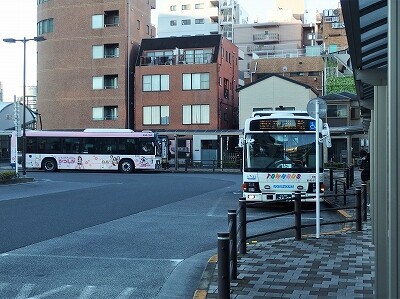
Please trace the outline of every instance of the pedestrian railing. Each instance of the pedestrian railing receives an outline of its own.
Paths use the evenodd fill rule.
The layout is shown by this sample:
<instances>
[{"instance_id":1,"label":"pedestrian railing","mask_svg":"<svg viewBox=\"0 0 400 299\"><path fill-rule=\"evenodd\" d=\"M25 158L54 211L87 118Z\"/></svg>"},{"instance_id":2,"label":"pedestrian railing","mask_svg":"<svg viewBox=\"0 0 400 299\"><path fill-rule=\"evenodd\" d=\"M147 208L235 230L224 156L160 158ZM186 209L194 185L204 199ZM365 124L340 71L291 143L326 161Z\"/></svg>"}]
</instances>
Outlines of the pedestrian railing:
<instances>
[{"instance_id":1,"label":"pedestrian railing","mask_svg":"<svg viewBox=\"0 0 400 299\"><path fill-rule=\"evenodd\" d=\"M231 281L237 279L238 271L237 267L238 253L242 255L247 253L247 241L252 239L269 235L289 230L295 230L294 236L296 240L301 240L302 236L302 229L315 226L317 224L302 224L302 214L307 213L315 212L315 210L302 211L301 204L302 199L315 198L315 196L301 196L301 192L296 192L290 201L294 203L292 211L287 212L274 215L247 220L247 208L256 206L261 203L253 202L248 202L243 198L239 198L239 208L236 210L228 210L228 232L222 232L218 233L218 298L229 298ZM356 231L362 231L362 221L367 219L367 193L366 184L362 184L362 188L356 188L356 191L352 193L336 194L323 194L320 198L355 196L355 205L351 206L345 206L320 209L320 211L356 210L354 217L336 221L324 221L319 224L322 226L352 222L356 222ZM294 218L294 225L274 230L252 235L247 235L247 225L255 222L266 221L282 217L290 216L291 214ZM263 202L263 205L275 204L279 201ZM239 216L239 222L236 221Z\"/></svg>"}]
</instances>

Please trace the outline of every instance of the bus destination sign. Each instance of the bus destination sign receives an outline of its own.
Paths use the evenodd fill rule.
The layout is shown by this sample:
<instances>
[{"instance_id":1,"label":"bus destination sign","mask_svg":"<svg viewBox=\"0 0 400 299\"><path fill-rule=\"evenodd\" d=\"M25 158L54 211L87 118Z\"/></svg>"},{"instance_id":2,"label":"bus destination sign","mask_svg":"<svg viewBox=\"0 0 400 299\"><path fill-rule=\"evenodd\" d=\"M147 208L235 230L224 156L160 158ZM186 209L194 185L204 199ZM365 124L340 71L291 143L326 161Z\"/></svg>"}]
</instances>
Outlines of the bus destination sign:
<instances>
[{"instance_id":1,"label":"bus destination sign","mask_svg":"<svg viewBox=\"0 0 400 299\"><path fill-rule=\"evenodd\" d=\"M250 130L253 131L287 131L285 130L292 131L315 131L316 125L314 120L306 119L297 119L287 118L285 119L255 119L250 122Z\"/></svg>"}]
</instances>

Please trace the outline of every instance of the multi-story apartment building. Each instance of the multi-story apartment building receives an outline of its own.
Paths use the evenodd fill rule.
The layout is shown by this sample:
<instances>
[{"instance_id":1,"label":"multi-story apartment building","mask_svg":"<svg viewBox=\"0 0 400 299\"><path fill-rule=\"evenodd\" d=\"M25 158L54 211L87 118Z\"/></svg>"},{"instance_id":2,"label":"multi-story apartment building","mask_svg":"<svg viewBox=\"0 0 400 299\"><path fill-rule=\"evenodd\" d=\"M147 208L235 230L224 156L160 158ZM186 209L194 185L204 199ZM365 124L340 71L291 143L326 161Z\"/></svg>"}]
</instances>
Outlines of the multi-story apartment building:
<instances>
[{"instance_id":1,"label":"multi-story apartment building","mask_svg":"<svg viewBox=\"0 0 400 299\"><path fill-rule=\"evenodd\" d=\"M163 132L173 138L174 134L182 134L193 141L193 156L195 160L202 158L199 155L204 146L217 150L218 146L210 140L218 140L218 132L210 132L217 130L238 129L238 48L226 38L221 35L205 35L203 36L177 37L150 39L143 39L141 44L140 53L135 72L135 129ZM198 136L200 131L205 132L212 136ZM205 140L210 141L206 146Z\"/></svg>"},{"instance_id":2,"label":"multi-story apartment building","mask_svg":"<svg viewBox=\"0 0 400 299\"><path fill-rule=\"evenodd\" d=\"M315 24L301 24L294 20L290 26L291 30L286 30L276 35L278 29L286 23L280 21L274 25L270 23L253 24L255 28L243 25L236 27L238 31L243 30L240 34L236 33L236 37L247 36L251 36L251 32L260 28L266 28L268 35L264 35L264 39L257 43L253 39L253 43L249 40L244 40L239 46L247 54L247 63L244 69L239 68L245 72L245 82L248 83L256 80L268 74L279 74L284 76L288 76L297 81L311 86L315 89L319 91L319 95L323 95L327 76L326 72L329 68L326 63L330 60L334 62L335 73L346 68L346 64L349 56L337 54L338 51L347 49L347 40L340 8L324 10L319 17L320 22ZM280 40L287 34L287 42L292 38L291 42L280 43ZM251 56L251 62L248 61Z\"/></svg>"},{"instance_id":3,"label":"multi-story apartment building","mask_svg":"<svg viewBox=\"0 0 400 299\"><path fill-rule=\"evenodd\" d=\"M38 88L38 99L37 103L38 111L42 117L43 129L80 129L90 127L133 128L133 75L138 49L142 38L149 38L155 36L155 28L151 26L150 10L155 7L155 0L114 0L110 1L82 0L38 0L38 13L37 34L45 37L46 41L38 44L38 66L37 70Z\"/></svg>"},{"instance_id":4,"label":"multi-story apartment building","mask_svg":"<svg viewBox=\"0 0 400 299\"><path fill-rule=\"evenodd\" d=\"M158 20L158 37L173 37L198 35L221 34L225 37L231 40L233 39L233 24L240 24L248 22L248 15L237 0L225 0L221 1L215 0L207 0L203 1L195 0L164 0L158 4L158 9L159 13Z\"/></svg>"}]
</instances>

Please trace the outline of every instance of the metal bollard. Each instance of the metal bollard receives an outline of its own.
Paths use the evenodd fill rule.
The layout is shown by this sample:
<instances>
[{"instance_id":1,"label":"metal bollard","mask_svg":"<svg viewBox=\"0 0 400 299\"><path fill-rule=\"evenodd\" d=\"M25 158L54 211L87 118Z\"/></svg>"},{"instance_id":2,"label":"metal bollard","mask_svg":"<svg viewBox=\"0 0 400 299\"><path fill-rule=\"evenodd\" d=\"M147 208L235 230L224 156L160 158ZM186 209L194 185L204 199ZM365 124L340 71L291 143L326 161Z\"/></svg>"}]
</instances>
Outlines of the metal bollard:
<instances>
[{"instance_id":1,"label":"metal bollard","mask_svg":"<svg viewBox=\"0 0 400 299\"><path fill-rule=\"evenodd\" d=\"M346 189L349 189L350 187L350 169L348 168L346 168Z\"/></svg>"},{"instance_id":2,"label":"metal bollard","mask_svg":"<svg viewBox=\"0 0 400 299\"><path fill-rule=\"evenodd\" d=\"M224 232L222 233L218 233L218 298L223 299L230 299L230 281L229 268L230 264L229 259L229 233Z\"/></svg>"},{"instance_id":3,"label":"metal bollard","mask_svg":"<svg viewBox=\"0 0 400 299\"><path fill-rule=\"evenodd\" d=\"M361 189L362 188L358 187L356 189L356 211L357 231L361 231L362 229L362 223L361 206Z\"/></svg>"},{"instance_id":4,"label":"metal bollard","mask_svg":"<svg viewBox=\"0 0 400 299\"><path fill-rule=\"evenodd\" d=\"M334 191L335 195L335 200L336 202L338 198L337 193L338 195L338 180L335 180L335 193Z\"/></svg>"},{"instance_id":5,"label":"metal bollard","mask_svg":"<svg viewBox=\"0 0 400 299\"><path fill-rule=\"evenodd\" d=\"M246 201L243 197L239 199L239 208L240 206L239 215L239 253L242 254L246 254L246 233L247 235L246 226Z\"/></svg>"},{"instance_id":6,"label":"metal bollard","mask_svg":"<svg viewBox=\"0 0 400 299\"><path fill-rule=\"evenodd\" d=\"M228 210L228 222L229 228L230 250L230 254L231 276L230 276L232 281L233 280L237 279L237 215L236 210L232 209L234 210Z\"/></svg>"},{"instance_id":7,"label":"metal bollard","mask_svg":"<svg viewBox=\"0 0 400 299\"><path fill-rule=\"evenodd\" d=\"M294 204L295 210L295 224L296 236L296 240L301 240L301 193L300 191L296 191L295 194L295 200Z\"/></svg>"},{"instance_id":8,"label":"metal bollard","mask_svg":"<svg viewBox=\"0 0 400 299\"><path fill-rule=\"evenodd\" d=\"M346 191L347 189L346 184L347 183L343 182L343 192L344 196L343 197L344 205L347 205L347 200Z\"/></svg>"},{"instance_id":9,"label":"metal bollard","mask_svg":"<svg viewBox=\"0 0 400 299\"><path fill-rule=\"evenodd\" d=\"M367 185L366 183L362 183L362 192L363 198L362 202L364 214L363 212L363 221L367 221L367 205L368 207L367 198Z\"/></svg>"}]
</instances>

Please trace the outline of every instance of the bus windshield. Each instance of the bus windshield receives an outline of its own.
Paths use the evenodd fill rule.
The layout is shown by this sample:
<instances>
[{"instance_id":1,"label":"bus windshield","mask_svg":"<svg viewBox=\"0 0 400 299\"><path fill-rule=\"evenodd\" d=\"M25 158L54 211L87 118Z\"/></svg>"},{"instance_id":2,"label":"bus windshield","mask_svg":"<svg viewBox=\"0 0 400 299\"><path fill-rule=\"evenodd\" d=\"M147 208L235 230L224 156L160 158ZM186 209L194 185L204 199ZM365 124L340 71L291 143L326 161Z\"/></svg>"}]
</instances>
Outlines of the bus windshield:
<instances>
[{"instance_id":1,"label":"bus windshield","mask_svg":"<svg viewBox=\"0 0 400 299\"><path fill-rule=\"evenodd\" d=\"M246 135L245 158L245 171L264 172L276 171L295 172L315 172L316 157L315 152L315 134L311 133L301 133L297 132L291 133L270 133L250 133Z\"/></svg>"}]
</instances>

